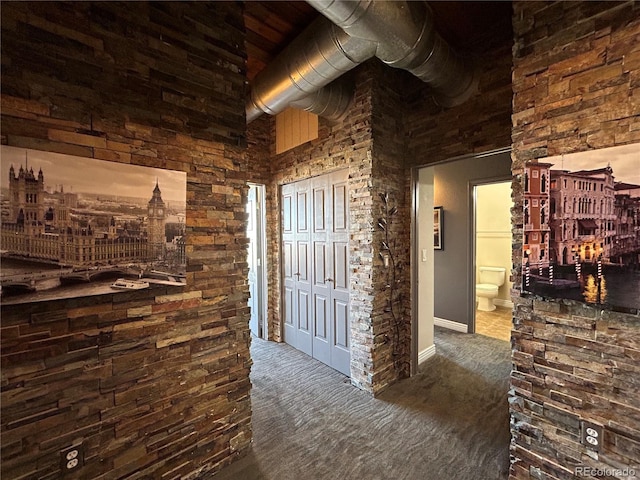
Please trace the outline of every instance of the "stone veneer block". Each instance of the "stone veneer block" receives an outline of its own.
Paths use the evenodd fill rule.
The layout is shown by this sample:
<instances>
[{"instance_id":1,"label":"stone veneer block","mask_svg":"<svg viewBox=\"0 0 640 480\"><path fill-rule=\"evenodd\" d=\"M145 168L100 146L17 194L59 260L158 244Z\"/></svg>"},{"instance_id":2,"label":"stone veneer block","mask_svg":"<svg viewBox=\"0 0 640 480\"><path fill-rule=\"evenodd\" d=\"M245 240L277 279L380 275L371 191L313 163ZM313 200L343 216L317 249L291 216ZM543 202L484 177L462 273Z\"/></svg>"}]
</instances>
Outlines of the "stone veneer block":
<instances>
[{"instance_id":1,"label":"stone veneer block","mask_svg":"<svg viewBox=\"0 0 640 480\"><path fill-rule=\"evenodd\" d=\"M515 329L512 339L514 366L510 395L512 450L511 479L553 479L576 478L575 466L589 466L603 471L632 466L640 475L640 419L637 400L640 396L638 343L640 327L640 316L595 308L578 302L518 297L521 282L522 194L521 177L514 182L514 243L514 277ZM513 127L513 172L519 176L526 161L548 156L637 142L640 138L636 133L639 109L632 96L639 88L633 79L640 74L640 65L631 59L626 66L622 58L635 57L630 41L640 33L640 11L634 3L547 2L514 2ZM580 442L580 428L583 420L604 426L603 450L597 455ZM526 377L533 387L529 391L523 382ZM529 418L527 425L513 420Z\"/></svg>"},{"instance_id":2,"label":"stone veneer block","mask_svg":"<svg viewBox=\"0 0 640 480\"><path fill-rule=\"evenodd\" d=\"M21 305L2 305L2 463L2 478L61 478L60 451L79 441L83 445L84 466L64 478L191 478L218 469L246 452L251 436L249 332L248 327L244 198L249 168L243 143L246 130L244 114L244 35L241 5L230 3L130 3L126 8L114 3L15 3L2 6L2 144L153 167L174 169L187 172L187 287L171 287Z\"/></svg>"}]
</instances>

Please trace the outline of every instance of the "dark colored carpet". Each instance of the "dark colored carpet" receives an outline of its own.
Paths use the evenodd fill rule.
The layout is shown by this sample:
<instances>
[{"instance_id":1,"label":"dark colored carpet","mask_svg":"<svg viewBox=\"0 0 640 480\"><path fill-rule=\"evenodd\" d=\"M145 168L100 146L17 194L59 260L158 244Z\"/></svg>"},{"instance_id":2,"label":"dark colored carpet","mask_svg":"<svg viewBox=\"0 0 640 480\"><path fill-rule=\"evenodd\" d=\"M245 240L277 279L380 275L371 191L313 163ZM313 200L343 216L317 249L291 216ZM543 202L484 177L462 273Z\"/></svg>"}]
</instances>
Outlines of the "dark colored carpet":
<instances>
[{"instance_id":1,"label":"dark colored carpet","mask_svg":"<svg viewBox=\"0 0 640 480\"><path fill-rule=\"evenodd\" d=\"M421 365L419 374L389 388L376 399L352 386L344 376L287 345L254 339L251 348L254 361L251 375L254 440L248 455L215 475L214 480L240 479L297 480L303 479L374 480L477 480L506 479L509 465L509 424L507 394L510 369L510 348L507 342L478 335L463 334L436 327L436 355Z\"/></svg>"}]
</instances>

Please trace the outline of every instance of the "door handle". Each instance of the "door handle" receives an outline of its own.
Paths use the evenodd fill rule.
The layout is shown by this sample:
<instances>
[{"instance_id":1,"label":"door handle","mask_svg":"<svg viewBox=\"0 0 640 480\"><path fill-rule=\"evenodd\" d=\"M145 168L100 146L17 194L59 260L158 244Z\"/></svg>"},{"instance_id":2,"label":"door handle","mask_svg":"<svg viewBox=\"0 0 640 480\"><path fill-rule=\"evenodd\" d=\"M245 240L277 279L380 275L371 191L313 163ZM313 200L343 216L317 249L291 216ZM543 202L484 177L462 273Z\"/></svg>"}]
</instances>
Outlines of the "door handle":
<instances>
[{"instance_id":1,"label":"door handle","mask_svg":"<svg viewBox=\"0 0 640 480\"><path fill-rule=\"evenodd\" d=\"M331 278L325 278L325 282L332 282L335 281Z\"/></svg>"},{"instance_id":2,"label":"door handle","mask_svg":"<svg viewBox=\"0 0 640 480\"><path fill-rule=\"evenodd\" d=\"M292 274L296 276L297 276L299 280L301 273L299 272Z\"/></svg>"}]
</instances>

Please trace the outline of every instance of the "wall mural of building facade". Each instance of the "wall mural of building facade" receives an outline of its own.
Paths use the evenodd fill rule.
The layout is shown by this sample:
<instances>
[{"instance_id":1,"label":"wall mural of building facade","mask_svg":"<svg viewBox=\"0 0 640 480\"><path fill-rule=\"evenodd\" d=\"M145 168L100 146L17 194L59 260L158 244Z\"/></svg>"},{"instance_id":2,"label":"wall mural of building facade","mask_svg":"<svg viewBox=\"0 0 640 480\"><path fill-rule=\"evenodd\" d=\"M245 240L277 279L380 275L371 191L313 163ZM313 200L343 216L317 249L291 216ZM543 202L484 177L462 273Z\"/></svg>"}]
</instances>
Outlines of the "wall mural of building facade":
<instances>
[{"instance_id":1,"label":"wall mural of building facade","mask_svg":"<svg viewBox=\"0 0 640 480\"><path fill-rule=\"evenodd\" d=\"M185 244L186 173L103 161L67 155L2 146L1 248L2 266L0 273L3 303L24 302L95 294L150 287L155 284L184 285L186 263Z\"/></svg>"},{"instance_id":2,"label":"wall mural of building facade","mask_svg":"<svg viewBox=\"0 0 640 480\"><path fill-rule=\"evenodd\" d=\"M640 309L640 144L635 144L542 159L526 165L524 179L523 291L540 295L578 300L607 307L633 311Z\"/></svg>"}]
</instances>

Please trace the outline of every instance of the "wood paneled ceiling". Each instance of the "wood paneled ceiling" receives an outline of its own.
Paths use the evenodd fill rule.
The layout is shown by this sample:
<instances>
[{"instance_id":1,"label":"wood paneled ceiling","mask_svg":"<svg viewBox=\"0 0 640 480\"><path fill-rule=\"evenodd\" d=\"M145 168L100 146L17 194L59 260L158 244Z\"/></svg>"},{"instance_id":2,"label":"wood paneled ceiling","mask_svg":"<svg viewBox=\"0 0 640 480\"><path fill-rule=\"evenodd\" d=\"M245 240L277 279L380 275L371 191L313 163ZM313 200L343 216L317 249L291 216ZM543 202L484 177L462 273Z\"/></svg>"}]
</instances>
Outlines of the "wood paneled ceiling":
<instances>
[{"instance_id":1,"label":"wood paneled ceiling","mask_svg":"<svg viewBox=\"0 0 640 480\"><path fill-rule=\"evenodd\" d=\"M244 15L246 30L246 45L248 57L247 64L247 74L250 81L273 58L306 28L319 14L315 9L305 2L289 1L246 1Z\"/></svg>"},{"instance_id":2,"label":"wood paneled ceiling","mask_svg":"<svg viewBox=\"0 0 640 480\"><path fill-rule=\"evenodd\" d=\"M247 75L250 81L262 69L319 15L317 11L304 1L246 1L244 5L244 14L246 29L246 46L248 55L247 66ZM432 1L428 2L433 10L437 30L452 46L471 53L477 53L497 41L502 41L512 37L511 28L511 1L484 2L480 1Z\"/></svg>"}]
</instances>

